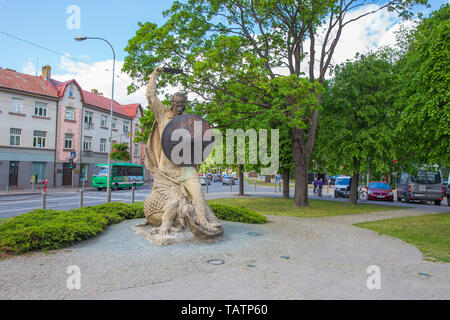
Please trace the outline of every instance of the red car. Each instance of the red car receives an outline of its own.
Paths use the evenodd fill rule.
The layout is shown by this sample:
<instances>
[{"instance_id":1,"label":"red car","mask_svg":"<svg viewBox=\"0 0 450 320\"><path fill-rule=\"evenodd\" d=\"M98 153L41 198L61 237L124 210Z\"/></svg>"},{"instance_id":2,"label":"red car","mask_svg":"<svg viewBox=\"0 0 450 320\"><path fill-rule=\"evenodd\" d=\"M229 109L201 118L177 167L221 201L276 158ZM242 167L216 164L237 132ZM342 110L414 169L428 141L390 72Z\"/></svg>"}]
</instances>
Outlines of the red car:
<instances>
[{"instance_id":1,"label":"red car","mask_svg":"<svg viewBox=\"0 0 450 320\"><path fill-rule=\"evenodd\" d=\"M388 183L382 182L372 182L369 184L368 191L368 200L378 200L393 201L394 194L391 188Z\"/></svg>"}]
</instances>

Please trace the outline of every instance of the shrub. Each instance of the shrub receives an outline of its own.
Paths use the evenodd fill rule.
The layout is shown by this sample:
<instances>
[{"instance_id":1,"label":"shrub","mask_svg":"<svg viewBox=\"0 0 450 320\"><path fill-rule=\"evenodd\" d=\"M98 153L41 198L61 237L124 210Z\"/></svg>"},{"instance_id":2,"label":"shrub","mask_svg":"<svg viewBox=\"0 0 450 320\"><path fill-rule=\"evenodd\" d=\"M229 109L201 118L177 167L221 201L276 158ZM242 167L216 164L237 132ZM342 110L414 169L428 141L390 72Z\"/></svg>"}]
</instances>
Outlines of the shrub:
<instances>
[{"instance_id":1,"label":"shrub","mask_svg":"<svg viewBox=\"0 0 450 320\"><path fill-rule=\"evenodd\" d=\"M241 206L242 207L235 207L222 204L211 203L209 205L215 214L219 219L229 221L249 223L258 224L262 224L267 222L267 218L264 216L256 212Z\"/></svg>"},{"instance_id":2,"label":"shrub","mask_svg":"<svg viewBox=\"0 0 450 320\"><path fill-rule=\"evenodd\" d=\"M90 206L66 211L38 209L0 222L0 256L19 254L40 250L45 251L63 248L84 240L94 237L101 232L109 225L117 223L127 219L133 219L144 218L143 202L138 202L134 204L129 204L117 202L112 202L94 206ZM268 218L243 207L235 207L219 204L210 204L212 209L219 219L231 221L251 223L265 223Z\"/></svg>"},{"instance_id":3,"label":"shrub","mask_svg":"<svg viewBox=\"0 0 450 320\"><path fill-rule=\"evenodd\" d=\"M143 207L143 203L128 204L115 202L105 204L66 211L48 210L39 209L13 218L1 224L0 225L0 251L3 255L10 254L20 254L31 251L40 250L46 251L66 247L80 241L94 237L105 229L106 226L117 223L126 219L144 218Z\"/></svg>"}]
</instances>

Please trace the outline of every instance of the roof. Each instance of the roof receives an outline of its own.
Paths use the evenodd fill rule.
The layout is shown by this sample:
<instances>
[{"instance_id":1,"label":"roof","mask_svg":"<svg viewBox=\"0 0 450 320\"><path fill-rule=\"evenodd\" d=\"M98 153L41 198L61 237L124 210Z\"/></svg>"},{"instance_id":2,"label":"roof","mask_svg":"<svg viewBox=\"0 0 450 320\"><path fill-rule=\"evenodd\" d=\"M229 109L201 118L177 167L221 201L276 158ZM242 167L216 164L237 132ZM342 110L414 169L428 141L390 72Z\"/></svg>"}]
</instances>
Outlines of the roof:
<instances>
[{"instance_id":1,"label":"roof","mask_svg":"<svg viewBox=\"0 0 450 320\"><path fill-rule=\"evenodd\" d=\"M104 109L105 110L110 112L111 106L111 99L109 99L103 96L89 92L88 91L82 90L82 94L83 100L85 104ZM113 111L115 113L121 114L126 116L132 118L122 107L118 102L114 100Z\"/></svg>"},{"instance_id":2,"label":"roof","mask_svg":"<svg viewBox=\"0 0 450 320\"><path fill-rule=\"evenodd\" d=\"M46 80L41 76L34 76L13 71L14 70L4 69L0 68L0 87L54 98L62 98L67 87L71 82L78 86L82 94L82 102L87 105L103 109L106 111L110 112L111 104L111 99L83 90L76 80L74 79L63 82L54 79ZM114 100L113 112L129 118L134 118L137 112L137 108L140 107L140 103L122 106L118 102Z\"/></svg>"},{"instance_id":3,"label":"roof","mask_svg":"<svg viewBox=\"0 0 450 320\"><path fill-rule=\"evenodd\" d=\"M16 72L12 70L0 68L0 87L40 95L54 98L58 98L58 94L56 88L46 81L44 78Z\"/></svg>"},{"instance_id":4,"label":"roof","mask_svg":"<svg viewBox=\"0 0 450 320\"><path fill-rule=\"evenodd\" d=\"M141 106L141 104L137 103L133 104L123 105L122 108L130 117L136 117L137 111Z\"/></svg>"},{"instance_id":5,"label":"roof","mask_svg":"<svg viewBox=\"0 0 450 320\"><path fill-rule=\"evenodd\" d=\"M78 87L81 92L82 89L80 85L79 85L75 79L67 80L69 81L61 82L59 81L54 79L50 79L49 82L49 83L53 85L53 86L56 90L59 97L62 98L66 89L66 88L70 83L74 83Z\"/></svg>"}]
</instances>

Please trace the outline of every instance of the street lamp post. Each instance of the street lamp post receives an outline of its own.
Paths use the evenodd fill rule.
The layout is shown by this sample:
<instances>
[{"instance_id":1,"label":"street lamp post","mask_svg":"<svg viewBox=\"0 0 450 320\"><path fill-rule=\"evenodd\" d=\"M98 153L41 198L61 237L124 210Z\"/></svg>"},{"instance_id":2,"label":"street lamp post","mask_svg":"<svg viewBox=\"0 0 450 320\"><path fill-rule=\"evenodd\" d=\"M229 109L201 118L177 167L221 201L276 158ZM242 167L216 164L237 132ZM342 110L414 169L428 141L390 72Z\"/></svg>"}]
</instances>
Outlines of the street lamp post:
<instances>
[{"instance_id":1,"label":"street lamp post","mask_svg":"<svg viewBox=\"0 0 450 320\"><path fill-rule=\"evenodd\" d=\"M115 52L110 42L105 39L97 37L83 37L79 36L81 37L75 37L74 39L81 42L82 41L90 39L93 39L105 41L111 48L113 53L113 59L112 92L111 97L110 120L109 141L108 164L107 189L107 202L111 202L111 190L110 186L111 172L111 163L112 141L112 135L113 113L114 91L115 64Z\"/></svg>"}]
</instances>

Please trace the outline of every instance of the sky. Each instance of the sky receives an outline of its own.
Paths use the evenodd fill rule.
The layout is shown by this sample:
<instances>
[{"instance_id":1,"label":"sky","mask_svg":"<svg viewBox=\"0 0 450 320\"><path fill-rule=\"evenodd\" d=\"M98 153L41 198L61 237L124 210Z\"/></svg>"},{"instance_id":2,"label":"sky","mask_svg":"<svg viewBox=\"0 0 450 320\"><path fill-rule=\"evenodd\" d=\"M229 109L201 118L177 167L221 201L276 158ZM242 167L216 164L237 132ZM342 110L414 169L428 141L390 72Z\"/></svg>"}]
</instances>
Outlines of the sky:
<instances>
[{"instance_id":1,"label":"sky","mask_svg":"<svg viewBox=\"0 0 450 320\"><path fill-rule=\"evenodd\" d=\"M146 104L144 87L131 95L127 95L127 87L132 80L121 70L126 53L124 49L129 41L138 29L138 22L151 22L161 25L165 20L162 15L163 11L169 9L174 1L142 0L27 0L0 0L0 67L7 68L32 75L41 74L42 65L52 65L52 78L63 81L75 78L84 90L96 88L107 97L111 98L112 58L111 48L104 41L92 40L77 42L72 38L79 36L101 37L107 39L115 49L116 61L115 100L122 104L139 103ZM341 41L336 50L332 63L335 64L353 58L356 52L371 50L383 45L391 45L395 43L395 32L401 23L395 14L384 11L360 20L348 27L343 33ZM422 12L427 16L430 12L437 9L448 1L440 0L432 0L430 9L418 5L415 10ZM10 36L17 37L65 55L59 55L21 41Z\"/></svg>"}]
</instances>

